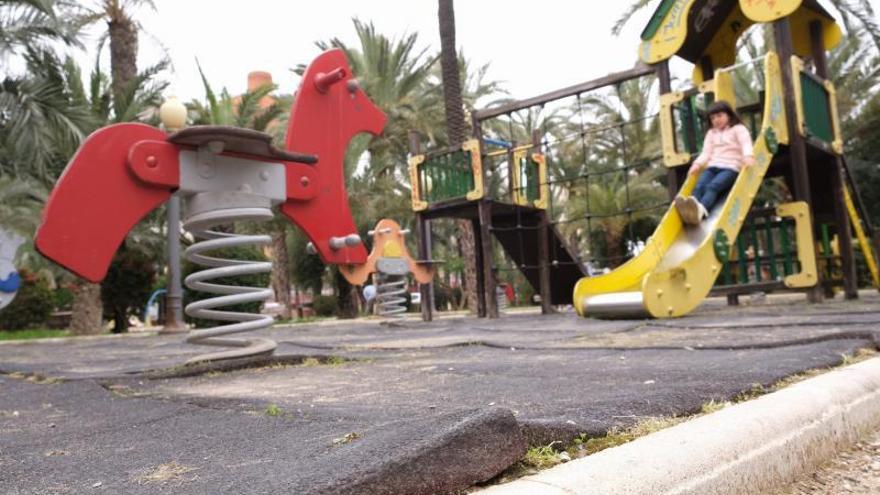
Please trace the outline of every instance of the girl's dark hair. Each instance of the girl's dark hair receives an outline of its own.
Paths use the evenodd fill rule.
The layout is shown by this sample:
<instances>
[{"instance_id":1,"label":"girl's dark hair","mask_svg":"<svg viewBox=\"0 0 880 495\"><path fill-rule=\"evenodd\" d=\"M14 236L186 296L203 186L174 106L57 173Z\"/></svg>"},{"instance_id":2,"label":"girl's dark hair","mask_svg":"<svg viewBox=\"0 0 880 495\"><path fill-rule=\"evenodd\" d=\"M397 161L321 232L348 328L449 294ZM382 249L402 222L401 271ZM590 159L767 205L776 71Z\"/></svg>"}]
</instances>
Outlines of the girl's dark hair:
<instances>
[{"instance_id":1,"label":"girl's dark hair","mask_svg":"<svg viewBox=\"0 0 880 495\"><path fill-rule=\"evenodd\" d=\"M729 118L729 126L732 127L742 123L742 120L736 112L726 100L718 100L710 105L707 111L707 119L709 122L708 128L711 129L711 116L720 113L726 113Z\"/></svg>"}]
</instances>

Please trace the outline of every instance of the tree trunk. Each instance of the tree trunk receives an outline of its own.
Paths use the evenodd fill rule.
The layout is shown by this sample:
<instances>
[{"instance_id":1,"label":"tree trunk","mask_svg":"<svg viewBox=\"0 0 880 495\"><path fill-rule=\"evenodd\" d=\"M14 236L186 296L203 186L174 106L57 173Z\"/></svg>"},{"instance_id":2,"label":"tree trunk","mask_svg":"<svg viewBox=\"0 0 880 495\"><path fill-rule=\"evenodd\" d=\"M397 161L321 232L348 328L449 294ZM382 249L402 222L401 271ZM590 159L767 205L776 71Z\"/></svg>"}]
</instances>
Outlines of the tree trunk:
<instances>
[{"instance_id":1,"label":"tree trunk","mask_svg":"<svg viewBox=\"0 0 880 495\"><path fill-rule=\"evenodd\" d=\"M353 290L353 286L345 279L338 268L334 268L334 281L336 286L337 304L337 312L339 318L348 319L356 318L358 314L357 300Z\"/></svg>"},{"instance_id":2,"label":"tree trunk","mask_svg":"<svg viewBox=\"0 0 880 495\"><path fill-rule=\"evenodd\" d=\"M457 56L454 11L452 0L439 0L439 9L438 13L441 42L441 64L444 94L444 100L447 132L450 144L456 146L463 142L467 137L468 126L465 121L459 67Z\"/></svg>"},{"instance_id":3,"label":"tree trunk","mask_svg":"<svg viewBox=\"0 0 880 495\"><path fill-rule=\"evenodd\" d=\"M111 84L115 105L122 105L125 101L125 95L130 82L137 77L138 32L136 24L126 13L120 10L117 14L110 18L108 25L111 62Z\"/></svg>"},{"instance_id":4,"label":"tree trunk","mask_svg":"<svg viewBox=\"0 0 880 495\"><path fill-rule=\"evenodd\" d=\"M72 309L72 317L69 329L73 335L95 335L103 332L103 307L101 297L101 288L100 284L89 283L84 281L76 285Z\"/></svg>"},{"instance_id":5,"label":"tree trunk","mask_svg":"<svg viewBox=\"0 0 880 495\"><path fill-rule=\"evenodd\" d=\"M114 325L112 333L117 334L126 333L128 330L128 318L125 310L116 309L114 312Z\"/></svg>"},{"instance_id":6,"label":"tree trunk","mask_svg":"<svg viewBox=\"0 0 880 495\"><path fill-rule=\"evenodd\" d=\"M468 137L468 127L465 121L459 67L457 56L453 0L439 0L438 18L441 42L441 63L446 123L447 132L450 146L457 147ZM456 224L459 230L459 241L464 261L464 282L462 289L471 312L476 313L478 307L477 298L477 271L475 249L475 239L471 220L457 220Z\"/></svg>"},{"instance_id":7,"label":"tree trunk","mask_svg":"<svg viewBox=\"0 0 880 495\"><path fill-rule=\"evenodd\" d=\"M475 237L471 220L464 219L460 219L456 221L459 231L459 243L462 251L464 272L464 282L462 286L463 295L462 300L466 303L468 308L472 314L476 314L479 308L477 289L477 277L476 254Z\"/></svg>"},{"instance_id":8,"label":"tree trunk","mask_svg":"<svg viewBox=\"0 0 880 495\"><path fill-rule=\"evenodd\" d=\"M625 253L620 245L621 244L622 232L619 232L611 228L606 228L605 232L606 246L606 255L608 259L608 266L612 269L616 268L624 262Z\"/></svg>"},{"instance_id":9,"label":"tree trunk","mask_svg":"<svg viewBox=\"0 0 880 495\"><path fill-rule=\"evenodd\" d=\"M291 287L289 273L289 257L286 242L286 226L282 224L278 224L272 233L272 251L273 257L272 280L272 286L276 301L282 305L282 319L292 319L292 309L290 297Z\"/></svg>"}]
</instances>

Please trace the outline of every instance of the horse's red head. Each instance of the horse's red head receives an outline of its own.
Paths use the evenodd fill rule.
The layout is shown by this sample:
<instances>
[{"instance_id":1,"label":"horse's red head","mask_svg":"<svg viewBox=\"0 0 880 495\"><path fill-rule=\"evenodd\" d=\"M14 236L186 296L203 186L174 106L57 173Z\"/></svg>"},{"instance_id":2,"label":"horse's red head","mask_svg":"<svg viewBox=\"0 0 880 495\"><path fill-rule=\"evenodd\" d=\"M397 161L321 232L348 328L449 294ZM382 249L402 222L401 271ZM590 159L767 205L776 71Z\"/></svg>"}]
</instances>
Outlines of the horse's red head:
<instances>
[{"instance_id":1,"label":"horse's red head","mask_svg":"<svg viewBox=\"0 0 880 495\"><path fill-rule=\"evenodd\" d=\"M292 107L286 138L286 150L315 154L319 158L316 164L317 196L308 201L290 200L282 206L282 212L308 235L324 262L338 264L360 264L366 262L367 254L363 244L347 245L330 239L342 239L357 232L350 210L345 184L343 160L350 140L357 134L365 132L375 135L381 134L386 118L361 89L353 75L342 50L334 49L323 53L313 61L306 71ZM294 190L298 186L290 182L300 180L288 173L288 191Z\"/></svg>"}]
</instances>

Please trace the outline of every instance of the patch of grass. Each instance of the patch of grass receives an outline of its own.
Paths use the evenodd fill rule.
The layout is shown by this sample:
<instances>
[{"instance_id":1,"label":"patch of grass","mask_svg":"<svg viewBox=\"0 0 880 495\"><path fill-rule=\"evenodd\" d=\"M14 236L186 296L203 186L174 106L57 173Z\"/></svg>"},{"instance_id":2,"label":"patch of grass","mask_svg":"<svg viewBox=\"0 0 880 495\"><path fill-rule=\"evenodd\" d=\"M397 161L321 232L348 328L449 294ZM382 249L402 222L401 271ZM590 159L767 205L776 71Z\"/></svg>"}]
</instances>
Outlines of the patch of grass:
<instances>
[{"instance_id":1,"label":"patch of grass","mask_svg":"<svg viewBox=\"0 0 880 495\"><path fill-rule=\"evenodd\" d=\"M640 421L636 424L630 427L622 429L616 427L611 429L604 437L588 438L582 434L580 438L582 447L578 455L591 455L606 449L623 445L643 436L677 425L685 421L690 418L684 417L650 417Z\"/></svg>"},{"instance_id":2,"label":"patch of grass","mask_svg":"<svg viewBox=\"0 0 880 495\"><path fill-rule=\"evenodd\" d=\"M15 340L28 340L48 338L65 337L69 336L70 334L69 330L57 329L49 329L40 328L36 329L30 329L10 331L0 331L0 341Z\"/></svg>"},{"instance_id":3,"label":"patch of grass","mask_svg":"<svg viewBox=\"0 0 880 495\"><path fill-rule=\"evenodd\" d=\"M842 359L841 366L845 366L858 363L869 359L877 356L878 352L876 349L866 348L861 348L856 351L854 355L848 355L846 354L842 355Z\"/></svg>"},{"instance_id":4,"label":"patch of grass","mask_svg":"<svg viewBox=\"0 0 880 495\"><path fill-rule=\"evenodd\" d=\"M174 481L183 481L181 477L185 474L196 470L197 469L179 464L175 461L172 462L160 465L146 472L136 478L137 483L142 485L151 484L165 484Z\"/></svg>"},{"instance_id":5,"label":"patch of grass","mask_svg":"<svg viewBox=\"0 0 880 495\"><path fill-rule=\"evenodd\" d=\"M335 367L340 366L347 363L349 360L343 357L337 356L329 356L325 357L307 357L298 365L302 367L314 367L324 365Z\"/></svg>"},{"instance_id":6,"label":"patch of grass","mask_svg":"<svg viewBox=\"0 0 880 495\"><path fill-rule=\"evenodd\" d=\"M62 382L62 379L55 377L47 377L43 375L35 373L29 374L18 372L13 372L5 375L9 377L15 379L23 380L32 383L47 385L50 385Z\"/></svg>"},{"instance_id":7,"label":"patch of grass","mask_svg":"<svg viewBox=\"0 0 880 495\"><path fill-rule=\"evenodd\" d=\"M757 398L771 392L760 383L753 383L749 389L741 392L734 397L732 401L734 403L738 403L743 402Z\"/></svg>"},{"instance_id":8,"label":"patch of grass","mask_svg":"<svg viewBox=\"0 0 880 495\"><path fill-rule=\"evenodd\" d=\"M304 359L300 365L300 366L305 367L312 367L319 366L322 364L321 363L318 359L313 357L309 357L309 358Z\"/></svg>"},{"instance_id":9,"label":"patch of grass","mask_svg":"<svg viewBox=\"0 0 880 495\"><path fill-rule=\"evenodd\" d=\"M277 417L282 416L283 412L282 408L275 404L271 404L266 408L265 413L266 415L272 417Z\"/></svg>"},{"instance_id":10,"label":"patch of grass","mask_svg":"<svg viewBox=\"0 0 880 495\"><path fill-rule=\"evenodd\" d=\"M331 442L335 445L342 445L350 443L362 437L360 433L355 432L351 432L343 436L335 439Z\"/></svg>"},{"instance_id":11,"label":"patch of grass","mask_svg":"<svg viewBox=\"0 0 880 495\"><path fill-rule=\"evenodd\" d=\"M559 457L559 453L555 447L562 442L555 441L545 446L533 447L528 449L521 462L528 467L539 469L545 469L556 465L564 461Z\"/></svg>"},{"instance_id":12,"label":"patch of grass","mask_svg":"<svg viewBox=\"0 0 880 495\"><path fill-rule=\"evenodd\" d=\"M340 366L346 363L347 361L346 359L339 356L331 356L326 359L326 364L330 366Z\"/></svg>"},{"instance_id":13,"label":"patch of grass","mask_svg":"<svg viewBox=\"0 0 880 495\"><path fill-rule=\"evenodd\" d=\"M713 399L708 402L704 403L701 407L700 414L710 414L721 410L733 404L732 402L728 401L718 402Z\"/></svg>"}]
</instances>

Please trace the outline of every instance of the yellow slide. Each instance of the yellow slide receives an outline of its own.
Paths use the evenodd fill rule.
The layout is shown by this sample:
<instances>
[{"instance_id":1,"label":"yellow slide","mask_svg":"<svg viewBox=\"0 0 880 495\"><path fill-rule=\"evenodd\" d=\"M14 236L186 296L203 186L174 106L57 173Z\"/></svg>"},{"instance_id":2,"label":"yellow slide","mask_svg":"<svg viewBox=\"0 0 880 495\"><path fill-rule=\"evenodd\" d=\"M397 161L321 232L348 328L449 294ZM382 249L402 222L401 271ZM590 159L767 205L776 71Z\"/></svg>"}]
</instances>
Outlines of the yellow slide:
<instances>
[{"instance_id":1,"label":"yellow slide","mask_svg":"<svg viewBox=\"0 0 880 495\"><path fill-rule=\"evenodd\" d=\"M762 130L756 141L754 149L756 164L742 171L724 203L715 207L701 226L685 227L675 209L671 206L641 253L610 273L581 279L574 288L573 303L580 316L628 318L656 317L661 318L685 315L697 307L709 293L722 269L722 263L717 259L713 244L718 232L723 232L731 243L735 240L761 184L779 143L787 144L790 136L785 117L780 63L777 54L769 52L764 59L765 95ZM720 71L716 74L714 91L718 100L736 101L729 75L721 77ZM696 177L688 177L678 194L689 195L696 184Z\"/></svg>"}]
</instances>

